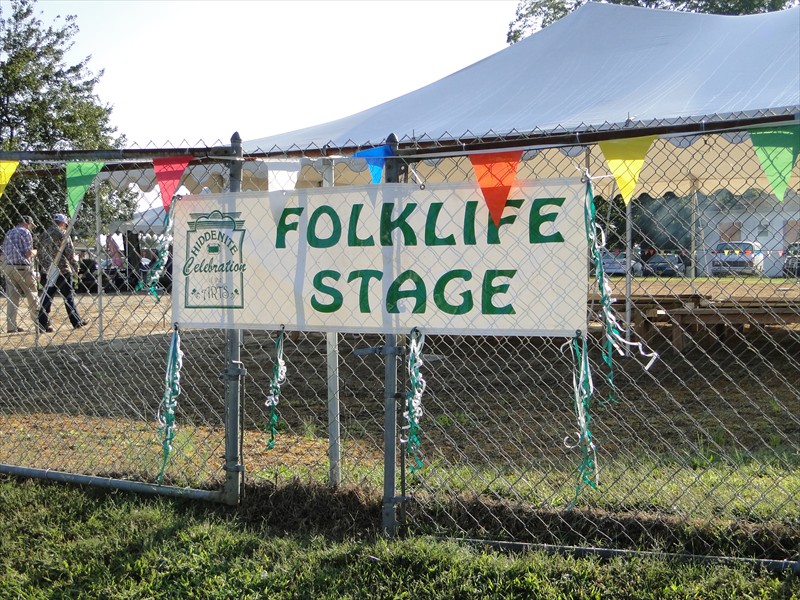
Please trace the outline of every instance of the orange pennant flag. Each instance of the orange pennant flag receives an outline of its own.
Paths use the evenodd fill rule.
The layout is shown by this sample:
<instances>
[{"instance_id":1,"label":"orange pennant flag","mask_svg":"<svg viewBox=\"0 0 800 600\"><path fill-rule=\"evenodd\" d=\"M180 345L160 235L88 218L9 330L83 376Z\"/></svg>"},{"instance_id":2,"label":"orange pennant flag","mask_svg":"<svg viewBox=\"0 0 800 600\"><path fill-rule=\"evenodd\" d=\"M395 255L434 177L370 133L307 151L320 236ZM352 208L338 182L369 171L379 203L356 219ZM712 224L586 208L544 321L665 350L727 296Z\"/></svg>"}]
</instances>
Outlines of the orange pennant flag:
<instances>
[{"instance_id":1,"label":"orange pennant flag","mask_svg":"<svg viewBox=\"0 0 800 600\"><path fill-rule=\"evenodd\" d=\"M153 158L153 164L161 195L163 205L165 212L169 211L172 198L179 184L185 170L189 163L194 157L190 155L170 157Z\"/></svg>"},{"instance_id":2,"label":"orange pennant flag","mask_svg":"<svg viewBox=\"0 0 800 600\"><path fill-rule=\"evenodd\" d=\"M510 190L516 179L518 165L522 155L522 150L505 152L470 155L470 159L485 201L494 224L499 227L500 221Z\"/></svg>"}]
</instances>

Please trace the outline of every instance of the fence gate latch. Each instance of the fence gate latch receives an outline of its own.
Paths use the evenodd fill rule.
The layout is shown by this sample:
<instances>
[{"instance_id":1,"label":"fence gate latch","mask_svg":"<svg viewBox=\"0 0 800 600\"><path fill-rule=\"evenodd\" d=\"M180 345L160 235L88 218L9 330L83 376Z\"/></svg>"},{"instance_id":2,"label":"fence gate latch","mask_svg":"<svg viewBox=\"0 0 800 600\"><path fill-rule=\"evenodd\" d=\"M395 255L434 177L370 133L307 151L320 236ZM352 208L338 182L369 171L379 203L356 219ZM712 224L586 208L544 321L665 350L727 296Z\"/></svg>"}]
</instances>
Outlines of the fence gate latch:
<instances>
[{"instance_id":1,"label":"fence gate latch","mask_svg":"<svg viewBox=\"0 0 800 600\"><path fill-rule=\"evenodd\" d=\"M219 380L224 381L234 381L246 375L246 369L241 361L231 361L226 367L222 374L219 375Z\"/></svg>"}]
</instances>

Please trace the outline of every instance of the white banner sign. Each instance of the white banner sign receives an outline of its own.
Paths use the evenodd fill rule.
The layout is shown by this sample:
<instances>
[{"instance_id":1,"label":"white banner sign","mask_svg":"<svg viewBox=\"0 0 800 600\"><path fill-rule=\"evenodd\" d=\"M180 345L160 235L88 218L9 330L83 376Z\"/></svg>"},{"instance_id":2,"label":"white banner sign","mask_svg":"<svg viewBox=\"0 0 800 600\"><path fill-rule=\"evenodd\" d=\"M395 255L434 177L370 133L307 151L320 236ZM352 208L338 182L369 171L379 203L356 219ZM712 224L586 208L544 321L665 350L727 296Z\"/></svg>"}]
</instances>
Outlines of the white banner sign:
<instances>
[{"instance_id":1,"label":"white banner sign","mask_svg":"<svg viewBox=\"0 0 800 600\"><path fill-rule=\"evenodd\" d=\"M477 184L431 185L390 184L263 193L235 193L184 197L176 202L173 259L173 321L184 327L275 329L283 325L289 330L406 333L416 326L426 333L562 336L570 337L587 328L587 246L584 219L585 185L576 179L518 182L512 188L499 226L494 225Z\"/></svg>"}]
</instances>

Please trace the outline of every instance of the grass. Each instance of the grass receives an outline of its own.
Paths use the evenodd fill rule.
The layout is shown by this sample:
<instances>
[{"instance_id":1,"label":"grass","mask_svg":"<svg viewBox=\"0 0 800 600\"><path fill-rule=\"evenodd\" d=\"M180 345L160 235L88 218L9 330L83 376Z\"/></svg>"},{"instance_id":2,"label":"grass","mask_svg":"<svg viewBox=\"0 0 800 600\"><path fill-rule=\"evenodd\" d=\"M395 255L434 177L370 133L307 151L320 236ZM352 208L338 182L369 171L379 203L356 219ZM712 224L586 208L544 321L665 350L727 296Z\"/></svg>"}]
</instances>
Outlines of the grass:
<instances>
[{"instance_id":1,"label":"grass","mask_svg":"<svg viewBox=\"0 0 800 600\"><path fill-rule=\"evenodd\" d=\"M800 458L791 452L774 452L762 457L721 455L713 448L708 448L699 440L694 452L685 456L664 454L657 461L651 457L634 460L630 456L599 457L601 491L584 490L581 501L610 510L639 506L661 507L666 513L684 513L699 517L745 518L753 521L774 520L785 522L800 521L800 504L790 501L800 495ZM144 480L153 480L162 463L161 435L154 424L131 421L35 415L19 416L0 421L0 454L8 464L31 464L31 445L27 440L33 420L38 434L54 450L65 444L84 461L74 465L58 451L36 467L77 472L91 463L93 474L104 475L115 472L115 465L134 462L132 473L152 474ZM575 500L575 460L570 459L522 468L509 465L452 465L435 457L418 474L435 488L437 479L450 494L468 493L476 488L493 497L516 499L542 506L566 508ZM305 428L298 434L279 432L274 450L264 452L265 433L249 430L245 434L247 472L257 480L277 480L326 481L328 473L326 460L327 442ZM221 479L218 443L224 433L181 423L176 432L165 477L171 485L204 487ZM376 454L359 454L354 444L346 441L343 453L345 470L352 481L361 481L375 487L382 486L382 457Z\"/></svg>"},{"instance_id":2,"label":"grass","mask_svg":"<svg viewBox=\"0 0 800 600\"><path fill-rule=\"evenodd\" d=\"M800 580L789 573L770 572L747 564L699 564L636 556L604 560L598 557L581 558L532 552L508 554L485 548L426 538L386 541L374 530L363 529L342 535L336 531L337 519L348 504L344 491L328 508L329 512L311 519L286 521L277 515L262 520L252 503L235 509L177 500L1 477L0 488L0 598L403 598L501 598L582 599L611 598L800 599Z\"/></svg>"},{"instance_id":3,"label":"grass","mask_svg":"<svg viewBox=\"0 0 800 600\"><path fill-rule=\"evenodd\" d=\"M408 510L414 533L439 534L525 542L698 553L770 559L796 557L800 542L797 524L800 520L800 472L795 454L739 457L709 448L701 453L634 460L630 455L600 456L599 489L584 486L576 498L577 469L573 457L528 465L454 465L435 457L408 481L408 491L415 499ZM140 471L128 472L126 477L153 482L164 455L153 424L117 421L33 416L10 419L0 439L0 453L11 464L31 464L30 445L24 441L34 423L40 435L50 426L53 433L40 439L59 440L62 433L74 452L92 459L93 475L119 476L115 466L126 462L125 456L136 456ZM256 486L278 488L292 481L315 487L327 482L326 441L303 433L281 432L274 450L264 452L264 432L248 431L245 435L248 481ZM179 427L163 482L172 485L215 489L223 479L213 448L200 440L222 440L222 433L186 424ZM353 442L344 444L343 481L378 499L382 486L382 460L373 453L361 452ZM81 466L55 457L72 456L51 443L53 453L42 457L41 466L67 471Z\"/></svg>"}]
</instances>

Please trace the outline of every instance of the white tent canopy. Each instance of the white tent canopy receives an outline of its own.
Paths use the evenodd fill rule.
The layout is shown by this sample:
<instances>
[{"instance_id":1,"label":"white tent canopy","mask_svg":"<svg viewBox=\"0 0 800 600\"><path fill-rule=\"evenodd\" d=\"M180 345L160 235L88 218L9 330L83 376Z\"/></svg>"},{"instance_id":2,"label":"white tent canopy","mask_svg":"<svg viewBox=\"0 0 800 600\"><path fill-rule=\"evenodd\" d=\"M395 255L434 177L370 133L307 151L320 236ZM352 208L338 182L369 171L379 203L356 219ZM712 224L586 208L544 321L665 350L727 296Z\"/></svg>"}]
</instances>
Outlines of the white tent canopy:
<instances>
[{"instance_id":1,"label":"white tent canopy","mask_svg":"<svg viewBox=\"0 0 800 600\"><path fill-rule=\"evenodd\" d=\"M800 111L800 6L777 12L744 16L723 16L651 9L589 2L554 24L520 42L425 87L356 114L316 126L244 142L244 151L250 153L379 145L393 132L401 143L467 139L494 139L512 135L680 125L776 115L797 118Z\"/></svg>"}]
</instances>

